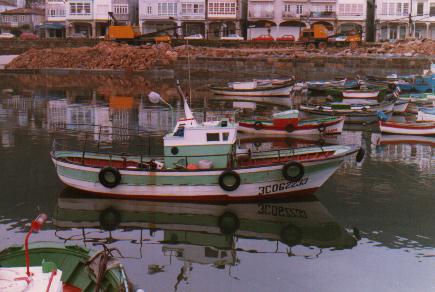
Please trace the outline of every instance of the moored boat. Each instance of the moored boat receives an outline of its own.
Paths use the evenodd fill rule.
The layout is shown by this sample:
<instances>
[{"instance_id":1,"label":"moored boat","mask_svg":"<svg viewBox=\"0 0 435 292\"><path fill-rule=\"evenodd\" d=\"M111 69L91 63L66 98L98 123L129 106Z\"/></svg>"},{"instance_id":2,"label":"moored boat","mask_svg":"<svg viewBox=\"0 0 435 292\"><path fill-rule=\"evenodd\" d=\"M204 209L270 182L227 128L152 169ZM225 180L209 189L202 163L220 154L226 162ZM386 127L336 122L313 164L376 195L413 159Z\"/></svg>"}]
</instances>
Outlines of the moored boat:
<instances>
[{"instance_id":1,"label":"moored boat","mask_svg":"<svg viewBox=\"0 0 435 292\"><path fill-rule=\"evenodd\" d=\"M128 282L122 266L119 262L110 256L110 250L100 252L96 252L80 246L49 242L37 242L29 244L28 240L33 231L38 231L47 217L43 214L32 222L30 230L26 237L25 246L13 246L0 251L0 291L21 291L38 292L43 291L54 292L63 291L68 292L77 291L92 292L90 291L129 292Z\"/></svg>"},{"instance_id":2,"label":"moored boat","mask_svg":"<svg viewBox=\"0 0 435 292\"><path fill-rule=\"evenodd\" d=\"M305 135L328 134L340 134L343 128L345 117L329 117L306 119L300 119L298 110L291 110L274 114L271 119L267 120L263 119L247 120L239 121L238 131L248 133L252 133L260 135L266 134L267 135Z\"/></svg>"},{"instance_id":3,"label":"moored boat","mask_svg":"<svg viewBox=\"0 0 435 292\"><path fill-rule=\"evenodd\" d=\"M226 85L227 86L213 85L209 86L210 91L216 95L237 96L255 96L259 97L263 96L284 97L289 97L292 87L294 83L293 79L289 79L281 82L265 81L257 81L257 80L246 82L233 82Z\"/></svg>"},{"instance_id":4,"label":"moored boat","mask_svg":"<svg viewBox=\"0 0 435 292\"><path fill-rule=\"evenodd\" d=\"M380 91L376 90L344 90L342 93L343 98L348 99L376 99L379 95Z\"/></svg>"},{"instance_id":5,"label":"moored boat","mask_svg":"<svg viewBox=\"0 0 435 292\"><path fill-rule=\"evenodd\" d=\"M382 133L400 134L409 135L425 135L430 136L435 135L435 122L421 123L409 122L411 123L402 123L390 121L379 121L379 126Z\"/></svg>"},{"instance_id":6,"label":"moored boat","mask_svg":"<svg viewBox=\"0 0 435 292\"><path fill-rule=\"evenodd\" d=\"M409 104L409 102L404 100L396 100L394 104L393 112L396 114L401 114L405 113Z\"/></svg>"},{"instance_id":7,"label":"moored boat","mask_svg":"<svg viewBox=\"0 0 435 292\"><path fill-rule=\"evenodd\" d=\"M322 105L301 105L299 109L302 111L311 115L321 116L325 115L332 116L345 116L346 118L345 123L370 123L374 122L378 120L377 113L380 111L384 112L387 115L391 115L393 111L394 105L394 101L385 102L374 104L350 104L343 102L337 102L329 103Z\"/></svg>"},{"instance_id":8,"label":"moored boat","mask_svg":"<svg viewBox=\"0 0 435 292\"><path fill-rule=\"evenodd\" d=\"M420 108L418 109L417 118L417 122L435 122L435 108Z\"/></svg>"},{"instance_id":9,"label":"moored boat","mask_svg":"<svg viewBox=\"0 0 435 292\"><path fill-rule=\"evenodd\" d=\"M60 180L71 187L101 195L122 198L138 198L164 200L222 201L238 201L255 200L271 197L282 197L311 194L321 186L334 172L345 158L357 152L358 160L362 159L363 151L352 145L333 145L321 147L310 147L295 149L283 149L254 153L238 152L236 144L237 125L226 119L214 122L199 123L195 120L185 98L184 105L186 118L179 120L174 130L163 138L164 156L151 156L93 152L84 149L80 151L74 150L55 149L50 153Z\"/></svg>"}]
</instances>

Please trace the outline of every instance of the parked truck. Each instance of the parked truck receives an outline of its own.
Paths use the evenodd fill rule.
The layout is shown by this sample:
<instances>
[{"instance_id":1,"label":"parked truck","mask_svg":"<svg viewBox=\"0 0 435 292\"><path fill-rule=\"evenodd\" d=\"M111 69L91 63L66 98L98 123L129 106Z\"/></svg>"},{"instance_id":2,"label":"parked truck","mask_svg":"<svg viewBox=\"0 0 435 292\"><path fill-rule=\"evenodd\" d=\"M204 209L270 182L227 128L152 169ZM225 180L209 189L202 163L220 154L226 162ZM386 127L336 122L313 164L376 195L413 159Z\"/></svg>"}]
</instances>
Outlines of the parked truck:
<instances>
[{"instance_id":1,"label":"parked truck","mask_svg":"<svg viewBox=\"0 0 435 292\"><path fill-rule=\"evenodd\" d=\"M315 24L308 28L301 30L301 35L299 41L303 42L307 49L312 49L316 48L323 49L330 45L347 45L354 49L358 47L361 42L361 33L356 31L350 31L338 34L332 34L332 32L326 28L326 26L322 24Z\"/></svg>"}]
</instances>

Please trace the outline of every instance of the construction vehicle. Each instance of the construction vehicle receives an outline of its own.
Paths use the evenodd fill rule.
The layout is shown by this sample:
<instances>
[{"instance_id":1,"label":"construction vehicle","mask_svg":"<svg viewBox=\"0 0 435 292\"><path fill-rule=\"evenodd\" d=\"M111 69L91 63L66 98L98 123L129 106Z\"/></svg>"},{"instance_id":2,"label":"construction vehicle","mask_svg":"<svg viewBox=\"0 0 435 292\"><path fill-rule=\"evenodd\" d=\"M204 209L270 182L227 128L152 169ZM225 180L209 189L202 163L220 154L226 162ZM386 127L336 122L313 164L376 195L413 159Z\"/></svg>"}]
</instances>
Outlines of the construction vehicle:
<instances>
[{"instance_id":1,"label":"construction vehicle","mask_svg":"<svg viewBox=\"0 0 435 292\"><path fill-rule=\"evenodd\" d=\"M146 34L141 34L139 26L124 25L120 25L114 16L113 12L108 12L110 19L106 39L115 41L122 42L134 45L140 45L146 43L172 42L171 41L173 37L167 31L175 31L182 26L171 27Z\"/></svg>"},{"instance_id":2,"label":"construction vehicle","mask_svg":"<svg viewBox=\"0 0 435 292\"><path fill-rule=\"evenodd\" d=\"M299 41L302 41L307 49L313 49L317 48L322 49L327 48L328 44L333 45L349 45L353 49L357 48L361 42L361 34L355 31L351 31L338 34L332 34L330 30L327 29L325 25L321 24L314 24L309 28L301 30L301 35Z\"/></svg>"}]
</instances>

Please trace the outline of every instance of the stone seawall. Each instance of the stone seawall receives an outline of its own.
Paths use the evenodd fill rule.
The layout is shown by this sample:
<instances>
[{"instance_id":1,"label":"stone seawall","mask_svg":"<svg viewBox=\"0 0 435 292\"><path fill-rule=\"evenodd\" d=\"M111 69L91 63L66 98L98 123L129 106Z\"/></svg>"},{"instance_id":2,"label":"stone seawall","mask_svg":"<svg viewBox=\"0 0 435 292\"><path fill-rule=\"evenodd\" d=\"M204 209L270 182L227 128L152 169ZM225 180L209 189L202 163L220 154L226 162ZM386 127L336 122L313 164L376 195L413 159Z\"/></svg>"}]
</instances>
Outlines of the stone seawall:
<instances>
[{"instance_id":1,"label":"stone seawall","mask_svg":"<svg viewBox=\"0 0 435 292\"><path fill-rule=\"evenodd\" d=\"M94 46L99 43L99 39L50 39L28 40L22 40L16 38L12 39L0 39L0 55L11 55L20 54L32 48L38 49L51 48L79 47L86 46Z\"/></svg>"},{"instance_id":2,"label":"stone seawall","mask_svg":"<svg viewBox=\"0 0 435 292\"><path fill-rule=\"evenodd\" d=\"M119 70L107 70L103 69L97 70L53 68L45 69L9 69L0 71L4 73L57 74L89 73L96 74L114 74L132 73L144 75L158 75L160 79L187 78L190 62L190 71L193 77L202 79L218 77L222 78L230 76L236 78L259 77L286 76L293 75L300 79L314 79L331 78L331 76L344 77L373 75L378 76L384 76L391 73L408 74L420 73L430 68L431 62L435 62L435 56L431 57L345 57L323 56L312 56L308 57L286 58L229 58L197 57L188 59L180 56L174 63L168 65L158 61L152 69L138 72Z\"/></svg>"}]
</instances>

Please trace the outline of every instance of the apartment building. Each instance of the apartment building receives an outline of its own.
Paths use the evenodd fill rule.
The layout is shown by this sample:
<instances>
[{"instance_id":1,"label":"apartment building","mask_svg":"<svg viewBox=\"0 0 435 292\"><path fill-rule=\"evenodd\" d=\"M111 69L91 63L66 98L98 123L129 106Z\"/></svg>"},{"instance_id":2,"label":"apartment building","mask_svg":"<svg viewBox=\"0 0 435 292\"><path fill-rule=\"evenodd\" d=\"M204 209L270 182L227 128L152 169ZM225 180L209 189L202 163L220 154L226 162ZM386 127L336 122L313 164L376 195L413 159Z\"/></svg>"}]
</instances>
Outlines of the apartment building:
<instances>
[{"instance_id":1,"label":"apartment building","mask_svg":"<svg viewBox=\"0 0 435 292\"><path fill-rule=\"evenodd\" d=\"M248 39L265 34L269 34L275 38L284 35L290 34L298 38L302 29L310 26L316 23L323 23L329 30L334 31L337 20L336 13L336 0L248 0L248 19L249 23L248 32Z\"/></svg>"},{"instance_id":2,"label":"apartment building","mask_svg":"<svg viewBox=\"0 0 435 292\"><path fill-rule=\"evenodd\" d=\"M45 23L41 29L45 29L45 36L51 38L60 38L66 36L65 26L66 16L66 2L59 0L46 0L46 19Z\"/></svg>"},{"instance_id":3,"label":"apartment building","mask_svg":"<svg viewBox=\"0 0 435 292\"><path fill-rule=\"evenodd\" d=\"M2 32L10 32L16 29L22 32L27 31L34 32L36 27L43 24L45 18L45 14L44 10L35 8L18 8L16 9L6 10L0 13L0 27Z\"/></svg>"},{"instance_id":4,"label":"apartment building","mask_svg":"<svg viewBox=\"0 0 435 292\"><path fill-rule=\"evenodd\" d=\"M426 38L435 39L435 0L419 0L415 1L405 0L398 1L386 0L381 0L381 2L377 4L376 17L376 40L381 41L389 40L390 41L404 39L409 37L421 39L422 38Z\"/></svg>"}]
</instances>

